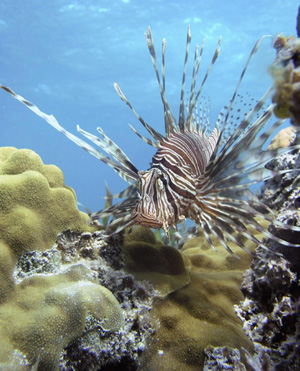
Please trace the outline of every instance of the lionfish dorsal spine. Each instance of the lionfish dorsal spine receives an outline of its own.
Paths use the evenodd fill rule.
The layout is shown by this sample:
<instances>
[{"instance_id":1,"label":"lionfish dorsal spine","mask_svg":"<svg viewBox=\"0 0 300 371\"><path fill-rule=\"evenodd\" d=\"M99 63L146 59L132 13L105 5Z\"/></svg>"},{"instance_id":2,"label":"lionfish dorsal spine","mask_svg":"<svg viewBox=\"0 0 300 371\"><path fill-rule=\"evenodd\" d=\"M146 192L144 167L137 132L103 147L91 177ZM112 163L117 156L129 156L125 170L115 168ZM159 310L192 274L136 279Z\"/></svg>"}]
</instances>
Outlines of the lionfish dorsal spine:
<instances>
[{"instance_id":1,"label":"lionfish dorsal spine","mask_svg":"<svg viewBox=\"0 0 300 371\"><path fill-rule=\"evenodd\" d=\"M149 125L145 122L141 116L137 113L131 104L125 96L120 87L117 83L114 83L114 87L117 93L121 100L125 102L138 119L146 129L153 137L153 138L159 142L163 140L165 138L164 137Z\"/></svg>"},{"instance_id":2,"label":"lionfish dorsal spine","mask_svg":"<svg viewBox=\"0 0 300 371\"><path fill-rule=\"evenodd\" d=\"M163 38L162 43L162 81L163 81L161 94L163 103L164 112L164 116L165 132L167 137L170 133L173 126L172 119L168 113L167 108L164 102L166 101L166 93L165 72L165 58L166 44L166 40L167 39Z\"/></svg>"},{"instance_id":3,"label":"lionfish dorsal spine","mask_svg":"<svg viewBox=\"0 0 300 371\"><path fill-rule=\"evenodd\" d=\"M195 80L195 84L193 87L193 91L191 91L191 95L193 95L193 99L189 101L188 116L185 122L189 122L192 118L195 107L207 79L212 68L220 53L221 36L218 41L217 46L209 66L206 72L199 89L198 90L196 94L195 93L195 88L197 77L198 72L200 64L200 62L203 50L203 44L202 42L202 47L200 53L198 65L196 71Z\"/></svg>"},{"instance_id":4,"label":"lionfish dorsal spine","mask_svg":"<svg viewBox=\"0 0 300 371\"><path fill-rule=\"evenodd\" d=\"M185 128L185 110L184 93L185 85L186 73L188 58L189 52L189 48L191 41L191 39L190 26L188 26L187 36L186 47L184 65L182 79L181 89L180 100L179 119L179 123L178 123L180 132L183 132Z\"/></svg>"},{"instance_id":5,"label":"lionfish dorsal spine","mask_svg":"<svg viewBox=\"0 0 300 371\"><path fill-rule=\"evenodd\" d=\"M226 113L224 121L222 130L223 130L227 123L234 102L241 83L242 81L249 64L252 58L258 50L264 38L269 37L266 35L260 38L255 44L249 56L243 69L237 84L236 88L230 101L230 103ZM269 96L269 91L273 88L271 87L264 95L259 102L262 102L261 107L265 102L266 100ZM246 117L246 120L250 118L250 112L247 119Z\"/></svg>"},{"instance_id":6,"label":"lionfish dorsal spine","mask_svg":"<svg viewBox=\"0 0 300 371\"><path fill-rule=\"evenodd\" d=\"M163 81L163 85L161 84L159 72L157 62L155 49L151 31L149 26L145 34L148 48L157 79L160 91L161 99L163 104L164 112L166 134L172 132L176 131L177 121L170 107L166 98L165 91L165 65L164 58L165 60L166 41L163 41L162 63L163 67L162 71L164 72L162 77Z\"/></svg>"},{"instance_id":7,"label":"lionfish dorsal spine","mask_svg":"<svg viewBox=\"0 0 300 371\"><path fill-rule=\"evenodd\" d=\"M198 74L199 69L203 53L205 40L203 39L200 51L199 56L198 55L199 46L197 44L195 50L193 67L192 78L189 102L192 102L194 97L197 80ZM188 115L191 116L190 113L190 105L188 108Z\"/></svg>"}]
</instances>

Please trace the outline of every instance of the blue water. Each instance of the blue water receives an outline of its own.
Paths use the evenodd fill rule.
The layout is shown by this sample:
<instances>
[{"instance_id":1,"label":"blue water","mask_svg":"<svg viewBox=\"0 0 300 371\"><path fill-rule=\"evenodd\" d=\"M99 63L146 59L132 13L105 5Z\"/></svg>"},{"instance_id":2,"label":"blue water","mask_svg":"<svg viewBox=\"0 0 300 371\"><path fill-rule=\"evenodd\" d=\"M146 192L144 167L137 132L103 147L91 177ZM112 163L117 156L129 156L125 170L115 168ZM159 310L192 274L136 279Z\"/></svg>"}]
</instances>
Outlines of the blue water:
<instances>
[{"instance_id":1,"label":"blue water","mask_svg":"<svg viewBox=\"0 0 300 371\"><path fill-rule=\"evenodd\" d=\"M164 36L167 40L166 63L167 98L177 117L187 28L190 23L192 35L191 61L195 44L206 40L202 72L208 64L214 52L218 39L222 36L221 54L208 79L203 93L212 99L211 112L213 120L231 97L244 64L256 40L263 35L294 34L298 2L291 0L218 1L184 0L161 1L155 0L93 0L87 1L53 0L46 2L38 0L0 0L0 82L33 102L42 110L55 116L62 126L76 134L76 124L96 135L96 126L101 126L107 135L120 145L139 170L148 169L154 150L138 138L128 127L129 122L143 134L149 136L126 105L121 101L114 91L113 82L118 82L126 96L144 119L157 130L163 132L163 114L158 87L144 36L147 26L151 26L158 58L161 54L161 41ZM2 90L0 96L0 146L12 146L32 149L40 155L45 163L54 163L63 170L66 184L74 188L79 201L95 212L104 206L104 202L101 198L105 193L104 181L108 182L111 191L115 193L125 188L126 184L108 167L75 145ZM243 82L242 91L248 91L258 99L271 83L266 71L275 54L272 48L272 38L267 38L253 59Z\"/></svg>"}]
</instances>

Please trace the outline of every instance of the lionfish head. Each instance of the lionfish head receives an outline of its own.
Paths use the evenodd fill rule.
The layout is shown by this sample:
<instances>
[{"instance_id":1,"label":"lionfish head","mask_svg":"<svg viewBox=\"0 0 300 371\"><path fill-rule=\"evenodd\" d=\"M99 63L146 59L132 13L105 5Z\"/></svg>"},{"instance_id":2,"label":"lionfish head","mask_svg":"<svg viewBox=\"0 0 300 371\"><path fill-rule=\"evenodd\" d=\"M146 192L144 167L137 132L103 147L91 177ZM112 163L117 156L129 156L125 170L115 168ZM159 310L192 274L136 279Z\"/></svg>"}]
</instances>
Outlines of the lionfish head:
<instances>
[{"instance_id":1,"label":"lionfish head","mask_svg":"<svg viewBox=\"0 0 300 371\"><path fill-rule=\"evenodd\" d=\"M174 224L172 206L169 202L166 191L168 179L166 175L160 169L152 168L147 171L138 171L140 197L139 201L134 208L132 212L132 219L133 223L143 225L154 228L163 228L166 234L168 235L169 225Z\"/></svg>"}]
</instances>

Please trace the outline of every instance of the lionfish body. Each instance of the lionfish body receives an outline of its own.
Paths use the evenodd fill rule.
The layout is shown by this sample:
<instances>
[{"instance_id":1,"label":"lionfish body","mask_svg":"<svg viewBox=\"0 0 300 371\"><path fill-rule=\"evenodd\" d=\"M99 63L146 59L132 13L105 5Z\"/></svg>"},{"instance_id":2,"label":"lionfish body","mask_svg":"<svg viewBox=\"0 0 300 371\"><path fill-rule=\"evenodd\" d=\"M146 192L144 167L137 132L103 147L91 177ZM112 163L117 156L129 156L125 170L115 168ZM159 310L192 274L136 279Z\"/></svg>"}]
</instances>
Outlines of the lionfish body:
<instances>
[{"instance_id":1,"label":"lionfish body","mask_svg":"<svg viewBox=\"0 0 300 371\"><path fill-rule=\"evenodd\" d=\"M275 241L288 246L293 245L267 232L256 220L257 215L279 227L299 231L299 227L279 223L272 211L247 188L251 185L287 171L272 171L265 168L266 163L278 155L300 148L300 145L287 148L269 151L262 149L267 140L283 121L278 120L266 129L266 125L273 114L273 105L268 106L262 114L258 115L273 89L269 89L250 111L228 138L226 133L229 116L239 87L250 60L257 50L262 39L257 42L249 57L227 110L219 115L216 126L207 136L208 118L199 116L196 112L196 104L209 73L220 52L219 41L211 62L198 91L196 91L197 77L203 50L203 43L199 53L198 45L195 52L190 93L186 108L184 96L186 70L191 36L188 30L180 102L179 118L178 123L166 99L165 88L165 58L166 40L162 45L162 77L159 73L150 27L146 33L146 38L159 86L164 110L165 136L157 132L139 116L116 83L114 85L119 97L126 103L154 139L150 139L141 135L132 127L133 131L143 140L158 149L152 160L150 170L140 172L121 149L98 128L102 138L97 137L77 127L78 131L109 155L105 155L86 142L80 139L63 128L52 115L45 114L33 104L3 85L0 86L75 143L111 167L130 184L127 189L113 197L124 199L112 206L91 215L93 220L114 216L110 226L117 226L115 233L131 225L139 224L155 228L163 228L167 235L170 226L176 228L176 225L187 218L194 220L202 229L210 245L215 248L211 237L215 237L232 254L226 240L231 240L245 250L244 237L265 247L248 229L253 228Z\"/></svg>"}]
</instances>

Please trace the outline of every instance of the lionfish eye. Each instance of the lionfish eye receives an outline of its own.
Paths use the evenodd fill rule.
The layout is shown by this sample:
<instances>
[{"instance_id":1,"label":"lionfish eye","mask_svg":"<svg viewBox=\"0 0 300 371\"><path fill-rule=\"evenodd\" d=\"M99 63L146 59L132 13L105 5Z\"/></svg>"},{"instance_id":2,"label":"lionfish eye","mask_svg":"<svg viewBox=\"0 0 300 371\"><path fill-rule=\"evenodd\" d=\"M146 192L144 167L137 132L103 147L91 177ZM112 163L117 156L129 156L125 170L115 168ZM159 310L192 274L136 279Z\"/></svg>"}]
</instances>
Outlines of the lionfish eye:
<instances>
[{"instance_id":1,"label":"lionfish eye","mask_svg":"<svg viewBox=\"0 0 300 371\"><path fill-rule=\"evenodd\" d=\"M166 179L163 177L161 178L163 179L161 179L165 187L167 187L168 184Z\"/></svg>"}]
</instances>

